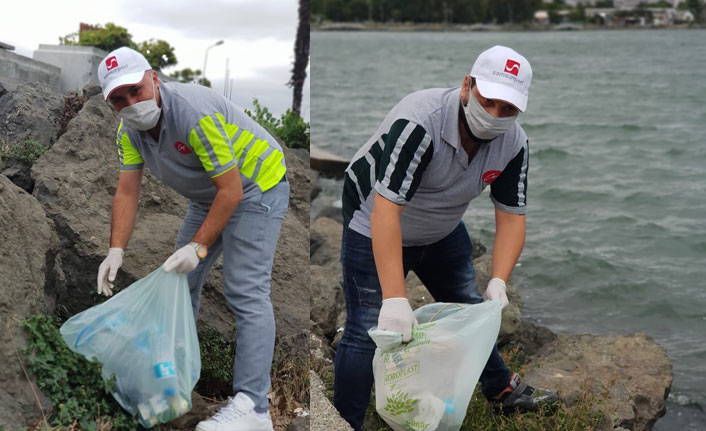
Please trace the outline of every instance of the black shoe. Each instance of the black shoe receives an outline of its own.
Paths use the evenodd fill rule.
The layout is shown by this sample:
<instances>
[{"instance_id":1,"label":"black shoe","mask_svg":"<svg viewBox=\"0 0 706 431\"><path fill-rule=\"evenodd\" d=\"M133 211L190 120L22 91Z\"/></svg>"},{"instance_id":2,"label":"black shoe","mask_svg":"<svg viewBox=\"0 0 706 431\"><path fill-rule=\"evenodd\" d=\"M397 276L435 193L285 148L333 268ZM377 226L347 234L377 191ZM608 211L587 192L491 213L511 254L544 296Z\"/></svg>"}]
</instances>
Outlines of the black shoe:
<instances>
[{"instance_id":1,"label":"black shoe","mask_svg":"<svg viewBox=\"0 0 706 431\"><path fill-rule=\"evenodd\" d=\"M516 373L511 376L510 382L507 388L501 392L500 396L489 400L493 405L494 409L503 413L511 413L516 411L523 412L537 412L543 407L552 407L558 400L558 395L556 391L550 389L540 388L535 388L520 381L519 375Z\"/></svg>"}]
</instances>

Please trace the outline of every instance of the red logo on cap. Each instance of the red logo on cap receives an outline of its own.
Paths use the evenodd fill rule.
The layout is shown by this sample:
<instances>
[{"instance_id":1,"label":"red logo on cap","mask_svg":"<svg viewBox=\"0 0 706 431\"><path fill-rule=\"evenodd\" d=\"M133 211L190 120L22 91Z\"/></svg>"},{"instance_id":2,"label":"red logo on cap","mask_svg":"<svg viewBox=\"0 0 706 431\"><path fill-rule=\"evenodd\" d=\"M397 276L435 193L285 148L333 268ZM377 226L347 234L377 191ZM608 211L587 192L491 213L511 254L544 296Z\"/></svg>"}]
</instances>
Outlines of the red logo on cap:
<instances>
[{"instance_id":1,"label":"red logo on cap","mask_svg":"<svg viewBox=\"0 0 706 431\"><path fill-rule=\"evenodd\" d=\"M493 182L501 173L501 171L493 170L485 172L482 176L482 179L484 183L489 184Z\"/></svg>"},{"instance_id":2,"label":"red logo on cap","mask_svg":"<svg viewBox=\"0 0 706 431\"><path fill-rule=\"evenodd\" d=\"M183 143L184 142L177 141L175 144L175 146L176 150L182 154L189 154L192 152L191 151L188 146Z\"/></svg>"},{"instance_id":3,"label":"red logo on cap","mask_svg":"<svg viewBox=\"0 0 706 431\"><path fill-rule=\"evenodd\" d=\"M517 62L512 60L508 59L506 63L504 71L513 75L517 76L519 72L520 67L520 63Z\"/></svg>"},{"instance_id":4,"label":"red logo on cap","mask_svg":"<svg viewBox=\"0 0 706 431\"><path fill-rule=\"evenodd\" d=\"M115 56L113 56L107 59L106 60L106 66L108 71L118 66L118 64L117 60Z\"/></svg>"}]
</instances>

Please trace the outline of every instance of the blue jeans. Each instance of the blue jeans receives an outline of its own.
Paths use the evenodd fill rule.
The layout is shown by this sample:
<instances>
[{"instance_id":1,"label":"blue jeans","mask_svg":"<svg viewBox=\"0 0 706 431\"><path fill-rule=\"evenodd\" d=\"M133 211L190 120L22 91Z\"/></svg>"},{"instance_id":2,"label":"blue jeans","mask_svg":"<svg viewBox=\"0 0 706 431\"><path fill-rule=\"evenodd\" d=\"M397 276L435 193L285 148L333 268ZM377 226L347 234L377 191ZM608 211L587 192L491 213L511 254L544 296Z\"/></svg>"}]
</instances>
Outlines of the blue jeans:
<instances>
[{"instance_id":1,"label":"blue jeans","mask_svg":"<svg viewBox=\"0 0 706 431\"><path fill-rule=\"evenodd\" d=\"M373 379L372 362L376 346L367 333L368 328L376 326L382 300L382 293L377 273L370 239L348 228L344 228L341 253L347 316L344 332L335 357L334 405L356 431L362 430L365 412L369 403ZM462 221L451 234L434 244L423 246L403 247L403 265L405 277L410 270L415 272L437 302L479 303L483 301L475 280L475 273L472 261L472 242ZM506 388L510 379L510 374L495 346L480 377L483 393L488 397L496 395Z\"/></svg>"},{"instance_id":2,"label":"blue jeans","mask_svg":"<svg viewBox=\"0 0 706 431\"><path fill-rule=\"evenodd\" d=\"M224 294L229 308L236 316L236 354L234 360L233 393L244 392L254 401L256 412L266 412L269 408L267 396L270 386L270 372L274 348L275 326L273 310L270 298L270 285L272 264L281 226L288 206L289 194L289 184L284 180L265 192L242 201L234 212L220 236L208 250L208 254L188 276L193 312L196 319L200 302L201 290L212 264L223 254L223 274ZM197 203L192 201L179 231L176 244L176 250L189 243L202 224L210 208L210 204Z\"/></svg>"}]
</instances>

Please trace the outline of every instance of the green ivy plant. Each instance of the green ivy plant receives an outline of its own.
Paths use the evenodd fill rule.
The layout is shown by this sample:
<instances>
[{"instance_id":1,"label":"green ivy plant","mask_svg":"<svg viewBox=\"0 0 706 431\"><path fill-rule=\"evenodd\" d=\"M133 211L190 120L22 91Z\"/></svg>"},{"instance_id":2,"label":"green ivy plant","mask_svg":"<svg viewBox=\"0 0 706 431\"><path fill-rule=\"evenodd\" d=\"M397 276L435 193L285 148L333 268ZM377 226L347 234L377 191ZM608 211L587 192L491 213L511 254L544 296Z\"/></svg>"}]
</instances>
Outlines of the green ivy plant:
<instances>
[{"instance_id":1,"label":"green ivy plant","mask_svg":"<svg viewBox=\"0 0 706 431\"><path fill-rule=\"evenodd\" d=\"M96 361L89 362L82 356L71 351L65 343L59 331L60 321L55 317L39 314L21 322L29 334L27 345L21 352L24 358L29 373L36 377L37 385L51 400L55 409L51 420L53 426L68 427L77 421L82 430L97 430L99 424L110 423L110 431L131 431L144 428L139 425L136 419L123 410L110 394L115 384L114 379L105 383L101 375L101 364Z\"/></svg>"}]
</instances>

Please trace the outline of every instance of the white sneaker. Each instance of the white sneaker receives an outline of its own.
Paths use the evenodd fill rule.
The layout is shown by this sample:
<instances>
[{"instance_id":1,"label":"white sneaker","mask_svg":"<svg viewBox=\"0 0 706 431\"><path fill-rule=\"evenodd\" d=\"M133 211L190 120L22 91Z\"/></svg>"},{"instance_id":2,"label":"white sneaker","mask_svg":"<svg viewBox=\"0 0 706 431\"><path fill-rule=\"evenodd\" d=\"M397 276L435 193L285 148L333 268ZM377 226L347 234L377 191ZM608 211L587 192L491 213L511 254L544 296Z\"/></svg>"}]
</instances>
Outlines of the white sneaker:
<instances>
[{"instance_id":1,"label":"white sneaker","mask_svg":"<svg viewBox=\"0 0 706 431\"><path fill-rule=\"evenodd\" d=\"M198 423L195 431L272 431L273 427L269 412L261 414L254 411L254 402L245 394L240 392L234 397L228 397L228 404L220 409L219 412L209 419Z\"/></svg>"}]
</instances>

